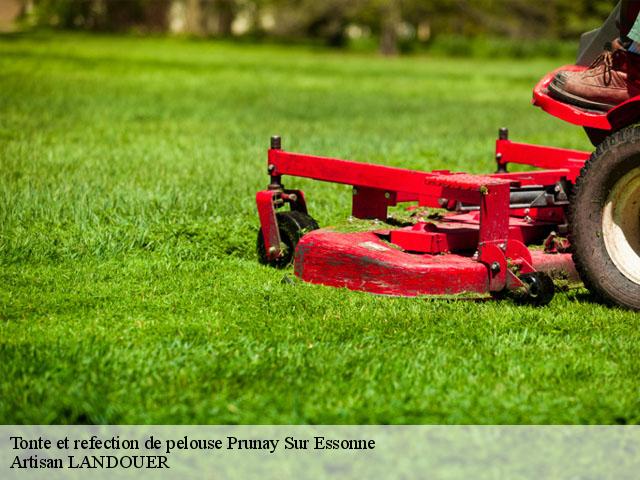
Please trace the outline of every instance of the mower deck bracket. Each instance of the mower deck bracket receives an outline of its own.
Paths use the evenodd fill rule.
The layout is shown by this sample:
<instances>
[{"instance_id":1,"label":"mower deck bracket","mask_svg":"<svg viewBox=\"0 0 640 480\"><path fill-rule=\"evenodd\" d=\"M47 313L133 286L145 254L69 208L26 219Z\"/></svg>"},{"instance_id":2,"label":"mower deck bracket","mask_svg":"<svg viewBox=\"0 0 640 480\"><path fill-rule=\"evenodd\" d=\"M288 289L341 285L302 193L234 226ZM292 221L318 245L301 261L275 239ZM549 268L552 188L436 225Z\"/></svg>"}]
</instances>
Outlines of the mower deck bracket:
<instances>
[{"instance_id":1,"label":"mower deck bracket","mask_svg":"<svg viewBox=\"0 0 640 480\"><path fill-rule=\"evenodd\" d=\"M259 191L256 195L256 201L265 247L265 251L266 257L270 260L277 259L282 253L281 239L276 214L276 210L281 207L287 202L290 206L291 210L300 212L306 214L308 213L304 192L300 190L295 190L283 189L279 190L267 189L269 190Z\"/></svg>"},{"instance_id":2,"label":"mower deck bracket","mask_svg":"<svg viewBox=\"0 0 640 480\"><path fill-rule=\"evenodd\" d=\"M261 226L262 234L264 239L266 256L271 260L278 258L282 252L280 235L276 217L276 209L275 204L281 192L274 190L266 190L257 192L256 197L256 202Z\"/></svg>"},{"instance_id":3,"label":"mower deck bracket","mask_svg":"<svg viewBox=\"0 0 640 480\"><path fill-rule=\"evenodd\" d=\"M555 183L554 178L564 177L573 182L579 174L581 169L590 156L589 152L512 142L506 139L497 139L496 144L496 157L499 165L505 169L509 163L528 165L547 170L526 173L541 184ZM495 176L502 178L514 177L514 173L499 173ZM516 173L515 176L522 177L523 173Z\"/></svg>"}]
</instances>

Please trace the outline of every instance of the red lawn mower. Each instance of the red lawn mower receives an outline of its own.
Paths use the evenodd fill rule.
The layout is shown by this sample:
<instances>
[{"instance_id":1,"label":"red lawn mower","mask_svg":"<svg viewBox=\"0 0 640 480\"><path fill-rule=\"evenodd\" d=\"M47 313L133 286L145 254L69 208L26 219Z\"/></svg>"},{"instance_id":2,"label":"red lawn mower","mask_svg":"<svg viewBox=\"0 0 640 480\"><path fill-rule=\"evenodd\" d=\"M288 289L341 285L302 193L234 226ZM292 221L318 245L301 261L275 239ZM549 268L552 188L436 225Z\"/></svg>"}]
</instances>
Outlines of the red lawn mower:
<instances>
[{"instance_id":1,"label":"red lawn mower","mask_svg":"<svg viewBox=\"0 0 640 480\"><path fill-rule=\"evenodd\" d=\"M607 112L592 111L560 102L549 96L547 89L556 72L544 76L533 91L533 103L551 115L584 128L596 149L594 153L512 142L507 129L501 129L496 144L497 173L478 176L447 171L424 172L288 152L282 149L280 137L272 137L268 158L269 186L256 197L261 226L258 234L257 249L260 262L280 268L293 262L295 275L307 282L388 295L404 296L463 295L479 294L498 298L510 292L535 305L547 305L554 296L554 280L581 281L592 291L610 303L640 311L640 125L640 95ZM304 192L283 187L282 176L302 177L353 186L352 217L380 221L370 231L348 232L320 227L308 213ZM388 217L388 208L406 203L413 216L405 224ZM508 164L524 164L537 168L527 172L508 172ZM586 66L573 65L560 70L580 70Z\"/></svg>"}]
</instances>

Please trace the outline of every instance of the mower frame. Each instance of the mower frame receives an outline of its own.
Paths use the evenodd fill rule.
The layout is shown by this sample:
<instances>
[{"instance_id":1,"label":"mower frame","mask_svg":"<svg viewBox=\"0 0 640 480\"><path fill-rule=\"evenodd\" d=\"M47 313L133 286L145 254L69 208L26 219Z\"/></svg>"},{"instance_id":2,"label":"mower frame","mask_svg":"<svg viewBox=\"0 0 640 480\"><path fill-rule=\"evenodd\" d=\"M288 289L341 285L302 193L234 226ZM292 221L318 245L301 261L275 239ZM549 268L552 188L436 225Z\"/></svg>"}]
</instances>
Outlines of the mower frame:
<instances>
[{"instance_id":1,"label":"mower frame","mask_svg":"<svg viewBox=\"0 0 640 480\"><path fill-rule=\"evenodd\" d=\"M352 218L387 222L388 208L410 202L416 206L449 211L438 218L425 218L410 225L391 228L380 223L370 231L346 233L330 229L301 232L295 253L295 275L308 282L390 295L411 296L421 295L492 294L523 289L534 303L547 304L553 296L553 276L572 281L580 281L569 250L568 231L569 197L591 152L512 142L507 128L499 130L495 151L496 174L473 175L442 170L426 172L284 151L279 136L272 137L268 157L269 186L256 195L260 223L259 248L265 263L275 262L285 254L277 210L288 204L291 210L308 216L304 191L284 188L283 176L299 177L352 186ZM583 126L594 144L617 129L640 118L639 96L607 112L593 112L561 103L548 96L546 88L555 75L555 71L545 76L534 89L533 103L549 113L568 122ZM538 170L524 172L508 172L509 164L528 165ZM557 70L579 70L585 67L567 66Z\"/></svg>"},{"instance_id":2,"label":"mower frame","mask_svg":"<svg viewBox=\"0 0 640 480\"><path fill-rule=\"evenodd\" d=\"M455 231L446 232L423 229L400 229L390 231L391 242L408 251L439 255L461 249L475 252L471 261L486 266L487 284L461 286L460 291L495 292L522 286L522 282L510 266L517 265L518 274L535 273L532 257L523 240L529 237L528 231L539 229L559 231L566 221L564 211L567 201L566 190L568 183L574 182L590 153L513 142L508 139L508 130L502 129L496 144L496 161L499 173L488 175L471 175L443 170L425 172L282 151L280 137L273 137L268 156L268 170L271 180L268 189L258 193L256 198L267 258L276 259L281 253L281 240L275 211L288 202L292 210L308 213L303 191L285 189L281 183L283 176L293 176L353 186L352 216L359 219L374 219L386 221L388 208L403 202L415 202L422 207L456 209L477 212L477 235L469 234L466 239L455 238ZM544 204L536 207L511 201L525 191L543 197ZM467 228L474 223L474 213L454 213L446 218L450 224L457 221ZM506 172L510 162L551 169L529 172ZM378 292L399 294L396 290ZM573 271L568 264L565 270Z\"/></svg>"}]
</instances>

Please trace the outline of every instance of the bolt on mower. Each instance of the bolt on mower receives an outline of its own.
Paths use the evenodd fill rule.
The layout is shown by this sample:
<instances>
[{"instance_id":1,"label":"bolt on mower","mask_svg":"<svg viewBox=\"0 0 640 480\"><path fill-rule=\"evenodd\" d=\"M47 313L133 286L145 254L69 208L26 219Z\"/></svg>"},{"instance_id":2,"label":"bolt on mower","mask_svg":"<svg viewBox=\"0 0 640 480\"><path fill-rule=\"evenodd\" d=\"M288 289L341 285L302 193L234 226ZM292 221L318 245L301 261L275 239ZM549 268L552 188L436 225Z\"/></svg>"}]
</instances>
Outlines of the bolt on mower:
<instances>
[{"instance_id":1,"label":"bolt on mower","mask_svg":"<svg viewBox=\"0 0 640 480\"><path fill-rule=\"evenodd\" d=\"M551 115L584 128L596 148L595 153L512 142L507 129L500 129L496 145L496 174L474 175L441 170L424 172L283 151L280 137L272 137L268 157L269 186L256 194L260 225L257 243L259 261L280 269L293 262L295 275L306 282L394 296L483 295L498 298L511 292L535 305L546 305L554 298L554 280L583 281L586 287L608 302L640 311L640 124L640 95L606 112L594 111L560 102L549 96L547 87L559 70L579 71L587 67L572 65L547 74L534 88L533 103ZM304 192L283 187L283 176L301 177L352 186L352 217L381 222L368 231L345 232L321 228L309 214ZM399 225L388 217L388 208L404 203L416 213L429 208L447 212L435 217L419 217L408 225ZM529 165L536 170L524 172L508 172L509 164Z\"/></svg>"}]
</instances>

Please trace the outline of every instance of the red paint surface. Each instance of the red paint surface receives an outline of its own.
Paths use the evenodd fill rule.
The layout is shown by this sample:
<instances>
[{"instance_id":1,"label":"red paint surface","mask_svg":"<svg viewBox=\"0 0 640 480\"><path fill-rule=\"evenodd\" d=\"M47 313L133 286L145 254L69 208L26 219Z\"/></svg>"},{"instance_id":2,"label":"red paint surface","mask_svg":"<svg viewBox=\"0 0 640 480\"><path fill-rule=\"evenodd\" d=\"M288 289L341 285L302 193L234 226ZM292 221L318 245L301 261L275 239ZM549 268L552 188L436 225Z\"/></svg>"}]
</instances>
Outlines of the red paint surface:
<instances>
[{"instance_id":1,"label":"red paint surface","mask_svg":"<svg viewBox=\"0 0 640 480\"><path fill-rule=\"evenodd\" d=\"M402 251L385 242L375 232L342 233L323 228L305 235L299 244L296 253L295 274L306 282L396 296L447 295L467 293L487 294L490 290L490 278L486 265L473 259L472 253L439 255L413 254ZM569 278L577 278L570 254L547 254L535 251L530 253L532 266L535 270L549 272L561 272Z\"/></svg>"},{"instance_id":2,"label":"red paint surface","mask_svg":"<svg viewBox=\"0 0 640 480\"><path fill-rule=\"evenodd\" d=\"M576 125L610 131L611 127L606 112L598 112L584 109L565 103L559 101L549 96L547 90L548 86L559 71L582 71L587 69L587 67L568 65L557 69L543 77L534 89L533 96L533 104L540 107L546 112L565 121Z\"/></svg>"},{"instance_id":3,"label":"red paint surface","mask_svg":"<svg viewBox=\"0 0 640 480\"><path fill-rule=\"evenodd\" d=\"M527 165L543 169L538 171L522 173L495 174L497 177L519 181L521 185L547 185L552 184L563 178L573 182L579 176L580 170L592 154L589 152L519 143L498 139L496 143L496 155L499 159L499 163L505 166L511 163Z\"/></svg>"},{"instance_id":4,"label":"red paint surface","mask_svg":"<svg viewBox=\"0 0 640 480\"><path fill-rule=\"evenodd\" d=\"M267 191L261 191L256 194L256 201L261 227L261 229L265 245L265 251L269 259L275 259L280 255L281 249L280 244L281 240L278 225L276 219L276 214L274 204L274 200L279 192L266 190Z\"/></svg>"},{"instance_id":5,"label":"red paint surface","mask_svg":"<svg viewBox=\"0 0 640 480\"><path fill-rule=\"evenodd\" d=\"M565 220L564 208L552 206L526 209L510 207L510 188L554 185L575 180L590 153L497 140L496 151L501 165L520 163L549 169L530 172L471 175L446 171L424 172L274 150L268 151L272 176L297 176L354 186L352 214L357 218L386 220L388 207L403 201L413 201L428 207L454 206L458 201L478 209L470 213L449 215L436 223L422 222L410 227L387 231L386 243L374 233L345 234L321 230L305 235L298 247L295 262L296 274L306 281L378 293L407 296L489 292L518 287L519 281L511 269L515 265L521 273L535 271L531 254L524 245L540 243ZM280 245L274 209L289 201L286 192L269 190L258 193L257 199L263 234L268 247ZM554 255L554 259L564 270L573 270L570 257ZM548 265L547 256L535 258L539 266ZM302 191L295 191L304 204Z\"/></svg>"},{"instance_id":6,"label":"red paint surface","mask_svg":"<svg viewBox=\"0 0 640 480\"><path fill-rule=\"evenodd\" d=\"M549 96L546 89L558 71L581 71L587 68L573 65L569 65L560 68L543 77L534 89L533 98L533 104L540 107L546 112L563 120L576 125L607 131L618 130L640 119L640 96L636 96L606 112L588 110L559 101Z\"/></svg>"},{"instance_id":7,"label":"red paint surface","mask_svg":"<svg viewBox=\"0 0 640 480\"><path fill-rule=\"evenodd\" d=\"M384 243L374 232L354 233L339 233L321 229L305 235L299 244L296 253L295 271L297 276L308 282L381 294L404 296L450 294L465 292L486 293L489 287L486 266L469 258L457 255L414 255L400 251Z\"/></svg>"},{"instance_id":8,"label":"red paint surface","mask_svg":"<svg viewBox=\"0 0 640 480\"><path fill-rule=\"evenodd\" d=\"M527 245L542 245L547 237L566 223L566 201L522 209L521 189L510 205L512 190L531 187L526 191L567 192L591 153L580 151L512 142L503 134L496 144L496 159L502 171L514 162L542 169L537 171L473 175L443 171L425 172L289 152L278 149L269 150L268 161L271 178L294 176L353 186L352 215L357 218L386 220L388 208L400 202L411 202L421 206L452 209L461 205L473 212L451 214L436 222L422 222L406 228L362 233L340 233L324 229L309 233L302 238L296 251L295 274L309 282L383 294L407 296L469 293L487 293L520 286L517 274L539 271L561 271L564 277L578 279L569 254L528 250ZM534 91L534 103L549 113L573 124L607 131L629 118L637 118L640 96L607 113L589 111L558 102L547 95L546 89L556 72L552 72L540 81ZM257 200L262 230L267 246L280 247L275 210L288 202L291 208L306 211L303 192L297 190L291 202L286 190L258 192ZM569 66L558 70L579 70L583 67Z\"/></svg>"},{"instance_id":9,"label":"red paint surface","mask_svg":"<svg viewBox=\"0 0 640 480\"><path fill-rule=\"evenodd\" d=\"M467 214L454 214L445 217L436 223L430 222L420 222L412 226L390 231L390 241L404 250L414 253L423 253L438 254L469 250L473 252L477 249L479 240L480 220L480 212L472 212ZM524 244L542 243L551 232L557 229L557 221L525 220L521 217L511 216L508 219L508 233L503 241L514 240ZM543 209L536 209L537 212Z\"/></svg>"}]
</instances>

